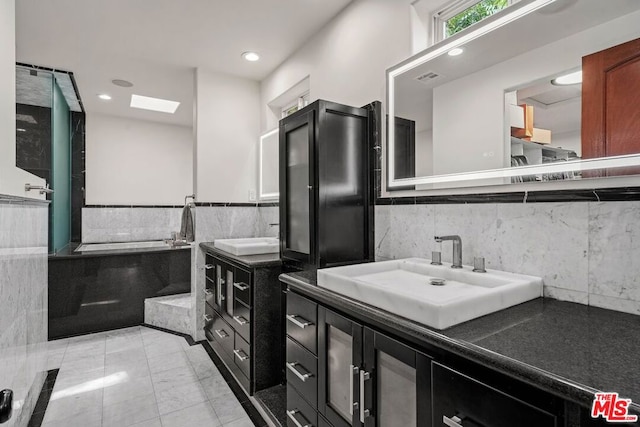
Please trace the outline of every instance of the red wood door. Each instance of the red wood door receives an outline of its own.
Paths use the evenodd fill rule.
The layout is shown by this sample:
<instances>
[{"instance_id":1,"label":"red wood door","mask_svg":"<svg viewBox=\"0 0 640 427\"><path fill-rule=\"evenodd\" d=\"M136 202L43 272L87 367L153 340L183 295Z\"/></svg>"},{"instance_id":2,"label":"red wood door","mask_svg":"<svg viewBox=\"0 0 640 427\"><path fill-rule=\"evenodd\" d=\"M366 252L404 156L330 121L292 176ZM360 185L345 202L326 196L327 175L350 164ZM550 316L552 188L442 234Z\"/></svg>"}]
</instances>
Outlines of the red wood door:
<instances>
[{"instance_id":1,"label":"red wood door","mask_svg":"<svg viewBox=\"0 0 640 427\"><path fill-rule=\"evenodd\" d=\"M582 155L583 159L640 153L640 38L584 57L581 65L583 72L582 95ZM618 175L638 172L637 168L624 170L618 169L610 171L606 175Z\"/></svg>"}]
</instances>

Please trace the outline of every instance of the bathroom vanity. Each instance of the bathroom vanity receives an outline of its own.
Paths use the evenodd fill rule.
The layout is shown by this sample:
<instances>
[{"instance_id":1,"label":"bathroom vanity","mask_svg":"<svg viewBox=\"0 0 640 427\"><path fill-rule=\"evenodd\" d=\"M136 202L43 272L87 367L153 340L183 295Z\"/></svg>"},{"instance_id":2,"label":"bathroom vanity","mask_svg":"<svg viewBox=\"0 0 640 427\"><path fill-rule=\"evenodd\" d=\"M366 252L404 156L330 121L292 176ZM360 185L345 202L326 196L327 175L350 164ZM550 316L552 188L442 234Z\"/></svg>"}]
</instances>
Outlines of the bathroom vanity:
<instances>
[{"instance_id":1,"label":"bathroom vanity","mask_svg":"<svg viewBox=\"0 0 640 427\"><path fill-rule=\"evenodd\" d=\"M287 417L289 426L305 425L342 427L351 426L576 426L608 425L602 419L592 420L589 412L595 391L615 391L635 401L640 400L639 369L637 360L640 344L629 337L640 334L640 326L636 316L543 298L539 298L444 330L435 330L392 313L344 296L318 286L315 272L282 274L280 278L288 287L286 314ZM634 405L628 413L640 414L640 407Z\"/></svg>"},{"instance_id":2,"label":"bathroom vanity","mask_svg":"<svg viewBox=\"0 0 640 427\"><path fill-rule=\"evenodd\" d=\"M212 243L201 243L201 247L205 252L205 301L204 330L208 342L232 373L248 395L252 395L258 391L279 384L282 377L281 351L282 339L281 286L277 278L281 271L279 253L272 253L253 255L235 255L217 248Z\"/></svg>"}]
</instances>

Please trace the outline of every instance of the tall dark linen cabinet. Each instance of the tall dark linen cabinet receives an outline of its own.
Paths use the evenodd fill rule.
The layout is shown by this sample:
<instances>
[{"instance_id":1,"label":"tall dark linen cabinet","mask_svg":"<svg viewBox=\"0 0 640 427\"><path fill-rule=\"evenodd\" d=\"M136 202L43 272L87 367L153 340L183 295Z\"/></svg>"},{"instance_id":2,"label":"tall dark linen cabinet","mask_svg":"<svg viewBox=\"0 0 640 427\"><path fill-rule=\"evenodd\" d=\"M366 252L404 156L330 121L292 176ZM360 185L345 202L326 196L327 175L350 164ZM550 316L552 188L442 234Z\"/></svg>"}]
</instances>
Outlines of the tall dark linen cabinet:
<instances>
[{"instance_id":1,"label":"tall dark linen cabinet","mask_svg":"<svg viewBox=\"0 0 640 427\"><path fill-rule=\"evenodd\" d=\"M373 220L373 181L370 160L373 150L372 122L376 114L373 109L352 107L322 100L319 100L280 121L279 143L280 147L280 234L281 256L284 264L294 269L313 270L319 268L374 261Z\"/></svg>"}]
</instances>

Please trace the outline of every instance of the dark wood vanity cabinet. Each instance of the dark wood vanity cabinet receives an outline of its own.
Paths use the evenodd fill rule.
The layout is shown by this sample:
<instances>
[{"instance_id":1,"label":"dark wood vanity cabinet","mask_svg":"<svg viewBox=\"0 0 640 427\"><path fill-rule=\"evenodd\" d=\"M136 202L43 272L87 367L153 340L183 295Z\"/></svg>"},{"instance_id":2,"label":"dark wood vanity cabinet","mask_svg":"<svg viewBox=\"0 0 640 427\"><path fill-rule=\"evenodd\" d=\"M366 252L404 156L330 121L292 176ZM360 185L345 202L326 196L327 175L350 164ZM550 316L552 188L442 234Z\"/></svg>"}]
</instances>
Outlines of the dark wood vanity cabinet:
<instances>
[{"instance_id":1,"label":"dark wood vanity cabinet","mask_svg":"<svg viewBox=\"0 0 640 427\"><path fill-rule=\"evenodd\" d=\"M468 362L460 362L440 351L435 351L435 355L429 355L371 327L293 292L287 293L287 414L289 427L309 426L358 427L426 427L434 426L465 427L489 427L516 426L559 427L564 425L562 400L545 393Z\"/></svg>"},{"instance_id":2,"label":"dark wood vanity cabinet","mask_svg":"<svg viewBox=\"0 0 640 427\"><path fill-rule=\"evenodd\" d=\"M373 216L372 173L369 162L372 145L370 118L374 113L370 110L319 100L280 121L280 229L281 255L283 262L301 269L311 269L373 260Z\"/></svg>"},{"instance_id":3,"label":"dark wood vanity cabinet","mask_svg":"<svg viewBox=\"0 0 640 427\"><path fill-rule=\"evenodd\" d=\"M280 383L282 377L280 365L281 333L281 288L277 277L280 272L280 266L251 268L218 254L208 253L205 256L205 301L204 330L208 342L234 375L247 394L251 395L255 392Z\"/></svg>"}]
</instances>

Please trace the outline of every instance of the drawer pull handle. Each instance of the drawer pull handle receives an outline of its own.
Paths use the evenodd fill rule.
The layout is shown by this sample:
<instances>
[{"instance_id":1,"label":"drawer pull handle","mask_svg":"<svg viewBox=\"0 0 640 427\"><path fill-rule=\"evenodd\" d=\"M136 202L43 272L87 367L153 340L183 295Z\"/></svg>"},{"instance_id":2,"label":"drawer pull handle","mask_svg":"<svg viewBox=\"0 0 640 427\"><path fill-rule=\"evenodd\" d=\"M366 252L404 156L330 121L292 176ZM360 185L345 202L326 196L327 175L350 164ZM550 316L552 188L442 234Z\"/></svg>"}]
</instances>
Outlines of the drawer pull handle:
<instances>
[{"instance_id":1,"label":"drawer pull handle","mask_svg":"<svg viewBox=\"0 0 640 427\"><path fill-rule=\"evenodd\" d=\"M204 290L204 294L207 296L211 296L213 295L213 291L209 290L211 289L205 288Z\"/></svg>"},{"instance_id":2,"label":"drawer pull handle","mask_svg":"<svg viewBox=\"0 0 640 427\"><path fill-rule=\"evenodd\" d=\"M370 373L362 370L360 372L360 419L361 423L365 424L365 418L370 415L370 410L365 408L365 381L369 380L371 377Z\"/></svg>"},{"instance_id":3,"label":"drawer pull handle","mask_svg":"<svg viewBox=\"0 0 640 427\"><path fill-rule=\"evenodd\" d=\"M287 362L286 365L287 369L288 369L297 377L301 380L301 381L306 382L308 378L313 377L313 373L306 373L302 374L297 368L296 370L296 366L300 366L298 362Z\"/></svg>"},{"instance_id":4,"label":"drawer pull handle","mask_svg":"<svg viewBox=\"0 0 640 427\"><path fill-rule=\"evenodd\" d=\"M446 416L443 415L443 424L449 427L463 427L461 423L462 419L456 416L454 416L450 418Z\"/></svg>"},{"instance_id":5,"label":"drawer pull handle","mask_svg":"<svg viewBox=\"0 0 640 427\"><path fill-rule=\"evenodd\" d=\"M313 323L299 316L295 315L287 314L286 319L295 325L302 329L306 328L307 326L311 326L314 324ZM297 320L299 317L302 321Z\"/></svg>"},{"instance_id":6,"label":"drawer pull handle","mask_svg":"<svg viewBox=\"0 0 640 427\"><path fill-rule=\"evenodd\" d=\"M354 402L353 396L354 388L354 375L358 375L359 371L359 367L352 365L350 365L350 369L349 392L350 405L349 409L350 415L354 415L353 414L354 409L357 409L359 405L358 402Z\"/></svg>"},{"instance_id":7,"label":"drawer pull handle","mask_svg":"<svg viewBox=\"0 0 640 427\"><path fill-rule=\"evenodd\" d=\"M217 330L213 331L221 338L224 339L229 337L229 335L223 330Z\"/></svg>"},{"instance_id":8,"label":"drawer pull handle","mask_svg":"<svg viewBox=\"0 0 640 427\"><path fill-rule=\"evenodd\" d=\"M312 425L308 423L302 424L296 419L295 415L299 413L299 411L297 410L287 410L286 412L288 417L290 418L297 427L313 427Z\"/></svg>"},{"instance_id":9,"label":"drawer pull handle","mask_svg":"<svg viewBox=\"0 0 640 427\"><path fill-rule=\"evenodd\" d=\"M246 319L241 316L233 316L233 318L239 325L243 326L249 323Z\"/></svg>"},{"instance_id":10,"label":"drawer pull handle","mask_svg":"<svg viewBox=\"0 0 640 427\"><path fill-rule=\"evenodd\" d=\"M234 281L233 286L241 291L245 291L250 288L249 287L249 286L244 283L240 282L235 282Z\"/></svg>"},{"instance_id":11,"label":"drawer pull handle","mask_svg":"<svg viewBox=\"0 0 640 427\"><path fill-rule=\"evenodd\" d=\"M204 268L206 269L204 270L210 270L214 268L213 264L205 264Z\"/></svg>"},{"instance_id":12,"label":"drawer pull handle","mask_svg":"<svg viewBox=\"0 0 640 427\"><path fill-rule=\"evenodd\" d=\"M213 317L211 315L205 314L203 316L203 320L207 323L209 323L213 321Z\"/></svg>"},{"instance_id":13,"label":"drawer pull handle","mask_svg":"<svg viewBox=\"0 0 640 427\"><path fill-rule=\"evenodd\" d=\"M236 357L241 361L245 361L245 360L249 359L249 356L242 350L234 349L233 352Z\"/></svg>"}]
</instances>

